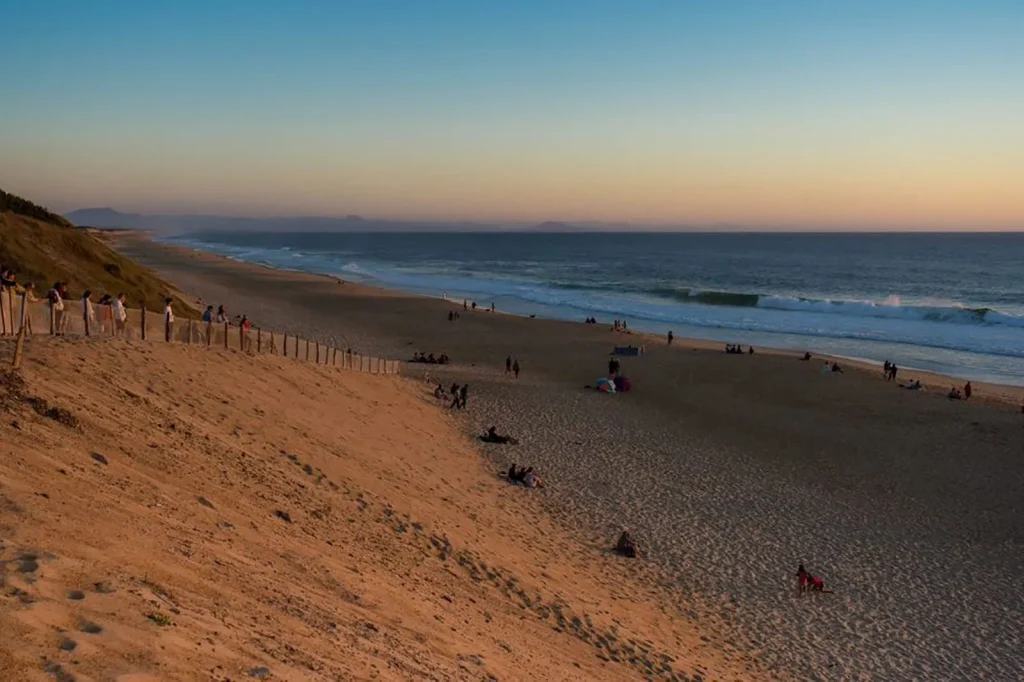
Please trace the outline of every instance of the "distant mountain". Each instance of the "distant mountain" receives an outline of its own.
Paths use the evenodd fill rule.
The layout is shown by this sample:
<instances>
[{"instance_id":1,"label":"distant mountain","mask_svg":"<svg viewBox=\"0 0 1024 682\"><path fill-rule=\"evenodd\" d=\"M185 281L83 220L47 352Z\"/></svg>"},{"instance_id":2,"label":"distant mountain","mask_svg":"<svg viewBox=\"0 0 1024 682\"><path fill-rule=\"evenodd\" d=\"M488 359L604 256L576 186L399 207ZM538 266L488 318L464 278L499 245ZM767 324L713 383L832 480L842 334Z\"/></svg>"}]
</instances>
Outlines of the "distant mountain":
<instances>
[{"instance_id":1,"label":"distant mountain","mask_svg":"<svg viewBox=\"0 0 1024 682\"><path fill-rule=\"evenodd\" d=\"M224 231L294 232L478 232L501 231L568 233L626 230L629 224L613 223L570 223L550 221L531 226L521 223L482 223L467 221L454 222L370 219L355 215L340 217L324 217L308 216L264 218L182 214L164 214L152 215L119 212L111 207L79 209L66 214L66 218L77 226L107 229L128 229L172 233Z\"/></svg>"}]
</instances>

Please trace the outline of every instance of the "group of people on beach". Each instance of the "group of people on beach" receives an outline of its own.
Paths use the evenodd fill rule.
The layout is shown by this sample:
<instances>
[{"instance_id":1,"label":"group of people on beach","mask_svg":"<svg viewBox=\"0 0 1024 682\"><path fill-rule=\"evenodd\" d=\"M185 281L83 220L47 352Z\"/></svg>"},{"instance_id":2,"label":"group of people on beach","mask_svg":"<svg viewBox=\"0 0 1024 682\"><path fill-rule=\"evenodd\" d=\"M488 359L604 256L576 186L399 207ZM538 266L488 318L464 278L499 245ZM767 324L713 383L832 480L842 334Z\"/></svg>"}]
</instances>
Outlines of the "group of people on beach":
<instances>
[{"instance_id":1,"label":"group of people on beach","mask_svg":"<svg viewBox=\"0 0 1024 682\"><path fill-rule=\"evenodd\" d=\"M749 346L747 351L744 351L740 344L726 344L725 349L725 354L746 354L753 355L755 352L752 346Z\"/></svg>"},{"instance_id":2,"label":"group of people on beach","mask_svg":"<svg viewBox=\"0 0 1024 682\"><path fill-rule=\"evenodd\" d=\"M229 322L229 318L223 305L219 305L215 314L213 305L207 305L202 316L202 321L207 324L215 322L219 324L223 324ZM241 316L236 316L236 319L247 319L247 317L243 315Z\"/></svg>"},{"instance_id":3,"label":"group of people on beach","mask_svg":"<svg viewBox=\"0 0 1024 682\"><path fill-rule=\"evenodd\" d=\"M469 302L468 300L464 299L463 304L463 310L471 310L476 311L478 308L476 301ZM494 302L492 302L489 309L491 313L496 311L496 307ZM456 312L456 317L453 319L458 319ZM453 321L451 317L449 321Z\"/></svg>"},{"instance_id":4,"label":"group of people on beach","mask_svg":"<svg viewBox=\"0 0 1024 682\"><path fill-rule=\"evenodd\" d=\"M965 384L962 390L954 386L950 388L947 397L952 400L969 400L973 391L972 383L968 380Z\"/></svg>"},{"instance_id":5,"label":"group of people on beach","mask_svg":"<svg viewBox=\"0 0 1024 682\"><path fill-rule=\"evenodd\" d=\"M505 376L513 375L518 380L521 369L518 358L513 359L513 358L510 354L505 361Z\"/></svg>"},{"instance_id":6,"label":"group of people on beach","mask_svg":"<svg viewBox=\"0 0 1024 682\"><path fill-rule=\"evenodd\" d=\"M887 382L896 382L898 372L898 368L896 364L887 360L883 363L883 373Z\"/></svg>"},{"instance_id":7,"label":"group of people on beach","mask_svg":"<svg viewBox=\"0 0 1024 682\"><path fill-rule=\"evenodd\" d=\"M410 362L415 363L436 364L445 365L450 362L450 357L443 353L435 357L434 353L426 354L420 352L416 352Z\"/></svg>"},{"instance_id":8,"label":"group of people on beach","mask_svg":"<svg viewBox=\"0 0 1024 682\"><path fill-rule=\"evenodd\" d=\"M510 482L521 484L525 487L530 488L544 488L543 482L531 466L517 469L517 464L513 463L508 471L507 475Z\"/></svg>"},{"instance_id":9,"label":"group of people on beach","mask_svg":"<svg viewBox=\"0 0 1024 682\"><path fill-rule=\"evenodd\" d=\"M454 322L460 319L460 315L458 311L449 311L447 316L449 322Z\"/></svg>"},{"instance_id":10,"label":"group of people on beach","mask_svg":"<svg viewBox=\"0 0 1024 682\"><path fill-rule=\"evenodd\" d=\"M617 319L613 321L613 326L612 330L617 332L621 332L630 333L626 320L619 320Z\"/></svg>"}]
</instances>

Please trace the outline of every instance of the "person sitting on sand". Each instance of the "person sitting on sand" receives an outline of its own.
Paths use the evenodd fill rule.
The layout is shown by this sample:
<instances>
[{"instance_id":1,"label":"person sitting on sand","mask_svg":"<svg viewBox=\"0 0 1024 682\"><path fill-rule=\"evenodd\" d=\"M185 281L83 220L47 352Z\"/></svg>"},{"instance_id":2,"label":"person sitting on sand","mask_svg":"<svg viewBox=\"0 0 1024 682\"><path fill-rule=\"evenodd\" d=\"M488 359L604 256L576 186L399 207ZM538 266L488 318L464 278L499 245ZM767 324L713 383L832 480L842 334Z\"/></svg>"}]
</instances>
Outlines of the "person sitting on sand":
<instances>
[{"instance_id":1,"label":"person sitting on sand","mask_svg":"<svg viewBox=\"0 0 1024 682\"><path fill-rule=\"evenodd\" d=\"M532 467L529 467L523 475L522 480L523 485L528 488L543 488L544 484L537 474L534 472Z\"/></svg>"},{"instance_id":2,"label":"person sitting on sand","mask_svg":"<svg viewBox=\"0 0 1024 682\"><path fill-rule=\"evenodd\" d=\"M639 553L638 547L628 531L624 529L618 540L615 548L618 553L626 557L632 558L636 558Z\"/></svg>"},{"instance_id":3,"label":"person sitting on sand","mask_svg":"<svg viewBox=\"0 0 1024 682\"><path fill-rule=\"evenodd\" d=\"M912 380L906 384L901 384L900 386L908 390L922 390L922 385L920 380Z\"/></svg>"},{"instance_id":4,"label":"person sitting on sand","mask_svg":"<svg viewBox=\"0 0 1024 682\"><path fill-rule=\"evenodd\" d=\"M815 576L808 573L807 579L809 583L807 589L810 591L825 592L823 579L819 576Z\"/></svg>"},{"instance_id":5,"label":"person sitting on sand","mask_svg":"<svg viewBox=\"0 0 1024 682\"><path fill-rule=\"evenodd\" d=\"M953 385L947 395L947 398L954 400L960 400L962 396L960 390Z\"/></svg>"},{"instance_id":6,"label":"person sitting on sand","mask_svg":"<svg viewBox=\"0 0 1024 682\"><path fill-rule=\"evenodd\" d=\"M434 397L439 400L442 399L446 396L444 388L441 384L438 384L434 391Z\"/></svg>"},{"instance_id":7,"label":"person sitting on sand","mask_svg":"<svg viewBox=\"0 0 1024 682\"><path fill-rule=\"evenodd\" d=\"M810 353L809 352L805 352L804 357L803 355L802 361L810 361L812 357Z\"/></svg>"},{"instance_id":8,"label":"person sitting on sand","mask_svg":"<svg viewBox=\"0 0 1024 682\"><path fill-rule=\"evenodd\" d=\"M755 352L752 346L751 345L748 349L748 354L751 355L755 354Z\"/></svg>"},{"instance_id":9,"label":"person sitting on sand","mask_svg":"<svg viewBox=\"0 0 1024 682\"><path fill-rule=\"evenodd\" d=\"M507 476L510 481L514 483L519 481L520 474L521 472L517 470L517 466L516 463L512 463L507 473Z\"/></svg>"},{"instance_id":10,"label":"person sitting on sand","mask_svg":"<svg viewBox=\"0 0 1024 682\"><path fill-rule=\"evenodd\" d=\"M437 364L437 361L433 353L430 353L424 361L429 364Z\"/></svg>"},{"instance_id":11,"label":"person sitting on sand","mask_svg":"<svg viewBox=\"0 0 1024 682\"><path fill-rule=\"evenodd\" d=\"M441 354L438 359L438 364L448 364L450 359L446 354Z\"/></svg>"},{"instance_id":12,"label":"person sitting on sand","mask_svg":"<svg viewBox=\"0 0 1024 682\"><path fill-rule=\"evenodd\" d=\"M844 371L841 367L837 362L833 362L831 366L831 372L836 373L841 373Z\"/></svg>"},{"instance_id":13,"label":"person sitting on sand","mask_svg":"<svg viewBox=\"0 0 1024 682\"><path fill-rule=\"evenodd\" d=\"M799 564L796 576L798 579L798 591L803 592L807 591L809 584L809 574L802 563Z\"/></svg>"}]
</instances>

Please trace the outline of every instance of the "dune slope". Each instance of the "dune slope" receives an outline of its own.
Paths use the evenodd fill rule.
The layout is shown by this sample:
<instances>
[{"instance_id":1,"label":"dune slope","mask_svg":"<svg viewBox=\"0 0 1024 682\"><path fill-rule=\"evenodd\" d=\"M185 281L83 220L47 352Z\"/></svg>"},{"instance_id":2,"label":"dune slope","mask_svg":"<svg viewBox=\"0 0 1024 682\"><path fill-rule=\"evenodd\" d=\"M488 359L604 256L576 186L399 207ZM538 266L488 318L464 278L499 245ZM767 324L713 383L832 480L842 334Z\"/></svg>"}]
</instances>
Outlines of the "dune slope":
<instances>
[{"instance_id":1,"label":"dune slope","mask_svg":"<svg viewBox=\"0 0 1024 682\"><path fill-rule=\"evenodd\" d=\"M363 375L271 357L249 357L232 352L116 341L79 341L31 338L21 375L4 375L0 396L0 679L99 681L271 679L290 680L409 679L746 679L757 669L681 612L648 564L616 558L551 526L532 492L503 484L459 433L459 425L427 399L424 387L398 378Z\"/></svg>"}]
</instances>

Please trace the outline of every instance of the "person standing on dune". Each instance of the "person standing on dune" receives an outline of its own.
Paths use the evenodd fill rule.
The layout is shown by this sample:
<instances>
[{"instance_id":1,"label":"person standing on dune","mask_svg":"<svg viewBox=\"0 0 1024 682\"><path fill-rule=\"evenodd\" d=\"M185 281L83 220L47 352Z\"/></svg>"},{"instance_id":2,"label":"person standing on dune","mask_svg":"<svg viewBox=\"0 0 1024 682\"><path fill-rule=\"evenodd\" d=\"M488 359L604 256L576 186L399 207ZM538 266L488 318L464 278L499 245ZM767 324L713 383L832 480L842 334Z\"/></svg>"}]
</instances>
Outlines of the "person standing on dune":
<instances>
[{"instance_id":1,"label":"person standing on dune","mask_svg":"<svg viewBox=\"0 0 1024 682\"><path fill-rule=\"evenodd\" d=\"M512 372L512 356L507 356L505 363L505 374L507 375Z\"/></svg>"},{"instance_id":2,"label":"person standing on dune","mask_svg":"<svg viewBox=\"0 0 1024 682\"><path fill-rule=\"evenodd\" d=\"M464 409L467 404L468 384L463 384L459 390L458 403L459 409Z\"/></svg>"},{"instance_id":3,"label":"person standing on dune","mask_svg":"<svg viewBox=\"0 0 1024 682\"><path fill-rule=\"evenodd\" d=\"M520 378L519 377L520 371L520 366L518 360L517 358L513 363L512 370L516 379Z\"/></svg>"}]
</instances>

